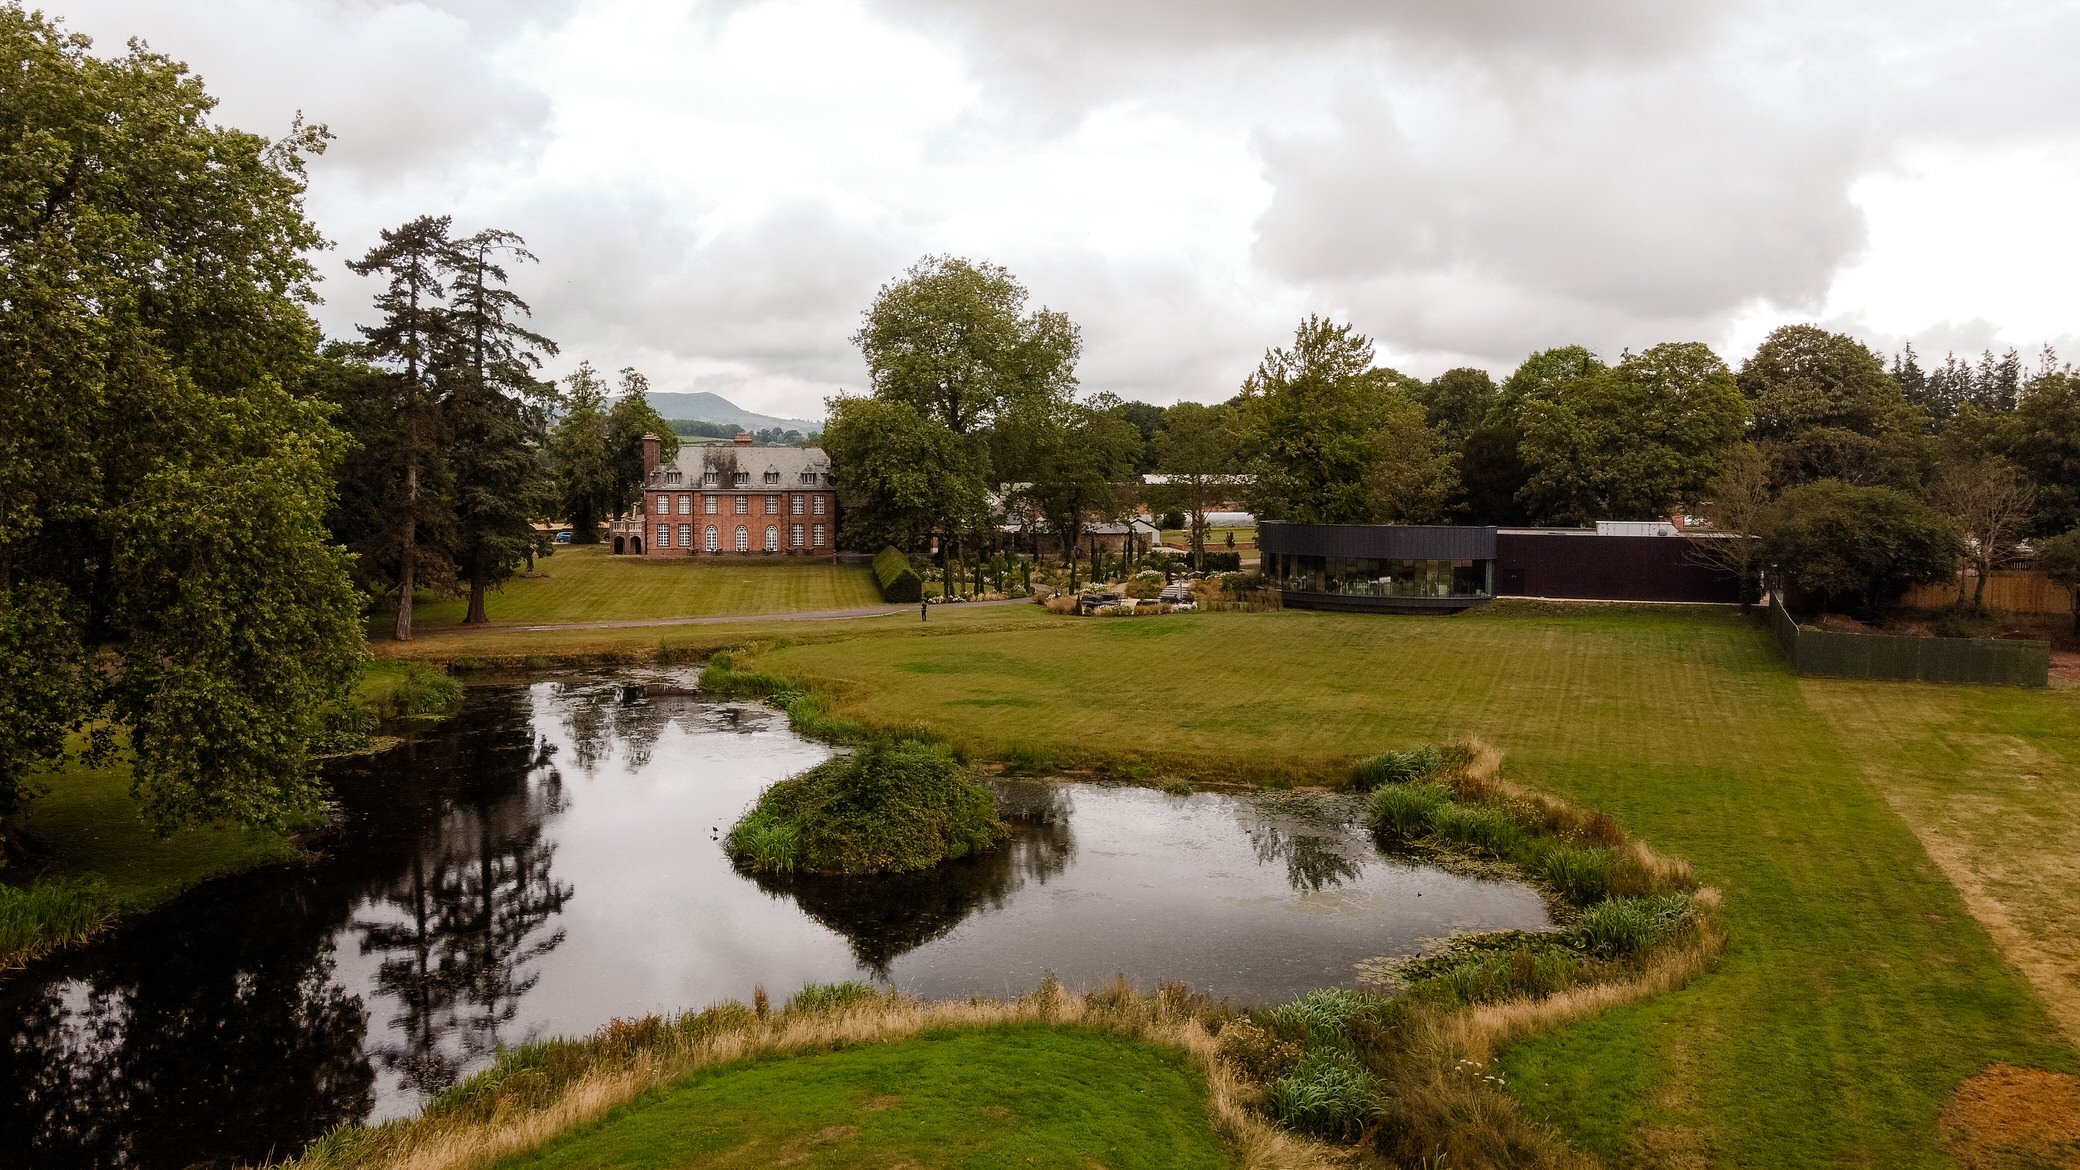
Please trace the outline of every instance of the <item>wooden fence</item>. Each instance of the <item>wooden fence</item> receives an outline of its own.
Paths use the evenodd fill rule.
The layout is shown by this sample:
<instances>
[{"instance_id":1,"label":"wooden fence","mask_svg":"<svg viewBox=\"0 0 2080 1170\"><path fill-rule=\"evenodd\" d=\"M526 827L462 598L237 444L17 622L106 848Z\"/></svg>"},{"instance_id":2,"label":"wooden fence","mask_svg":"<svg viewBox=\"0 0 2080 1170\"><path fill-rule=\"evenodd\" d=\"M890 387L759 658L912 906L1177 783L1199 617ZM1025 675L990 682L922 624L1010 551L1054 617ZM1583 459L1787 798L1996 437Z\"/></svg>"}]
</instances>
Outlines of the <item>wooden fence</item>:
<instances>
[{"instance_id":1,"label":"wooden fence","mask_svg":"<svg viewBox=\"0 0 2080 1170\"><path fill-rule=\"evenodd\" d=\"M1773 632L1796 674L1823 676L2047 687L2051 643L2044 641L1925 638L1825 631L1800 627L1783 606L1780 595L1769 600L1769 616Z\"/></svg>"},{"instance_id":2,"label":"wooden fence","mask_svg":"<svg viewBox=\"0 0 2080 1170\"><path fill-rule=\"evenodd\" d=\"M1997 571L1987 579L1983 602L1988 607L2022 613L2071 613L2073 602L2071 591L2052 582L2040 573L2029 571ZM1945 583L1917 586L1908 590L1900 604L1914 608L1936 609L1950 605L1958 599L1959 584L1955 580ZM1977 582L1977 574L1968 572L1962 575L1965 598L1970 600Z\"/></svg>"}]
</instances>

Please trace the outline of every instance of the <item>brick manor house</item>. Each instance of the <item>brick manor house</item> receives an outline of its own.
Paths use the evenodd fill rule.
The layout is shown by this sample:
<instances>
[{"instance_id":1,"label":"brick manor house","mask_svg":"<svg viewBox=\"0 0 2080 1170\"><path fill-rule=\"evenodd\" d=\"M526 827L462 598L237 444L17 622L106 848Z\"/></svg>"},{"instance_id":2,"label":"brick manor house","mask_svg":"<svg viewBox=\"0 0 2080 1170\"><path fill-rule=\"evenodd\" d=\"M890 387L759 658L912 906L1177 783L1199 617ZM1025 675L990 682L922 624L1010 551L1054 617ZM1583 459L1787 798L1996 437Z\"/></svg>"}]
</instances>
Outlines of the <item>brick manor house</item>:
<instances>
[{"instance_id":1,"label":"brick manor house","mask_svg":"<svg viewBox=\"0 0 2080 1170\"><path fill-rule=\"evenodd\" d=\"M610 522L612 553L661 557L689 556L695 554L829 556L835 552L836 518L835 478L827 455L819 448L755 447L749 434L739 433L732 444L682 445L673 461L660 460L660 439L652 433L642 437L646 487L631 516Z\"/></svg>"}]
</instances>

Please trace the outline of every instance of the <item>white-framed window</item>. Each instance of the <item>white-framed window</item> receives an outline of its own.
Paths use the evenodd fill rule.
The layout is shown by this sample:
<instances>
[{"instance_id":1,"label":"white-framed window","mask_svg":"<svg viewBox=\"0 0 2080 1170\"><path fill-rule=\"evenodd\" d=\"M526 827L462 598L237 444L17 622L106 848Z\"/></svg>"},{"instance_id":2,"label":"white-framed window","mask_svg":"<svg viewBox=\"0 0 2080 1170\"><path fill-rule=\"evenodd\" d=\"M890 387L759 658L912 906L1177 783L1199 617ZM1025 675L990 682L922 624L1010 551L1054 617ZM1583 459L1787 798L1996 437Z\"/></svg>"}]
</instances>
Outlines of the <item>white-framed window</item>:
<instances>
[{"instance_id":1,"label":"white-framed window","mask_svg":"<svg viewBox=\"0 0 2080 1170\"><path fill-rule=\"evenodd\" d=\"M737 515L745 515L749 514L749 508L750 500L749 496L739 495L734 497L735 503L734 510Z\"/></svg>"},{"instance_id":2,"label":"white-framed window","mask_svg":"<svg viewBox=\"0 0 2080 1170\"><path fill-rule=\"evenodd\" d=\"M710 525L705 529L705 550L713 553L719 549L719 540L717 527Z\"/></svg>"},{"instance_id":3,"label":"white-framed window","mask_svg":"<svg viewBox=\"0 0 2080 1170\"><path fill-rule=\"evenodd\" d=\"M806 485L814 485L817 481L817 474L813 471L803 471L799 477L801 484Z\"/></svg>"},{"instance_id":4,"label":"white-framed window","mask_svg":"<svg viewBox=\"0 0 2080 1170\"><path fill-rule=\"evenodd\" d=\"M825 526L821 524L817 524L813 526L813 546L820 547L825 544Z\"/></svg>"},{"instance_id":5,"label":"white-framed window","mask_svg":"<svg viewBox=\"0 0 2080 1170\"><path fill-rule=\"evenodd\" d=\"M676 485L682 482L682 473L676 471L672 471L665 474L665 483L668 485Z\"/></svg>"},{"instance_id":6,"label":"white-framed window","mask_svg":"<svg viewBox=\"0 0 2080 1170\"><path fill-rule=\"evenodd\" d=\"M748 486L750 481L750 472L739 471L734 474L734 486L741 487Z\"/></svg>"},{"instance_id":7,"label":"white-framed window","mask_svg":"<svg viewBox=\"0 0 2080 1170\"><path fill-rule=\"evenodd\" d=\"M790 508L791 506L791 514L798 516L804 514L804 496L797 494L791 497Z\"/></svg>"},{"instance_id":8,"label":"white-framed window","mask_svg":"<svg viewBox=\"0 0 2080 1170\"><path fill-rule=\"evenodd\" d=\"M763 475L762 482L766 484L778 484L780 481L780 473L776 470L768 470Z\"/></svg>"},{"instance_id":9,"label":"white-framed window","mask_svg":"<svg viewBox=\"0 0 2080 1170\"><path fill-rule=\"evenodd\" d=\"M824 515L826 511L826 497L819 494L814 497L813 510L815 515Z\"/></svg>"},{"instance_id":10,"label":"white-framed window","mask_svg":"<svg viewBox=\"0 0 2080 1170\"><path fill-rule=\"evenodd\" d=\"M692 532L693 526L689 524L678 524L678 541L680 547L691 548L693 539Z\"/></svg>"},{"instance_id":11,"label":"white-framed window","mask_svg":"<svg viewBox=\"0 0 2080 1170\"><path fill-rule=\"evenodd\" d=\"M745 526L739 525L735 531L735 548L737 552L750 552L750 540L749 529Z\"/></svg>"},{"instance_id":12,"label":"white-framed window","mask_svg":"<svg viewBox=\"0 0 2080 1170\"><path fill-rule=\"evenodd\" d=\"M658 514L667 515L671 512L669 497L661 494L656 497L656 510Z\"/></svg>"},{"instance_id":13,"label":"white-framed window","mask_svg":"<svg viewBox=\"0 0 2080 1170\"><path fill-rule=\"evenodd\" d=\"M765 502L765 512L769 515L777 515L780 511L780 497L777 495L767 495Z\"/></svg>"},{"instance_id":14,"label":"white-framed window","mask_svg":"<svg viewBox=\"0 0 2080 1170\"><path fill-rule=\"evenodd\" d=\"M713 487L719 485L719 473L714 471L707 471L703 473L701 482L704 487Z\"/></svg>"},{"instance_id":15,"label":"white-framed window","mask_svg":"<svg viewBox=\"0 0 2080 1170\"><path fill-rule=\"evenodd\" d=\"M692 508L692 496L683 494L678 497L678 513L682 515L690 515Z\"/></svg>"},{"instance_id":16,"label":"white-framed window","mask_svg":"<svg viewBox=\"0 0 2080 1170\"><path fill-rule=\"evenodd\" d=\"M764 551L770 552L779 551L779 535L777 526L769 525L766 529Z\"/></svg>"},{"instance_id":17,"label":"white-framed window","mask_svg":"<svg viewBox=\"0 0 2080 1170\"><path fill-rule=\"evenodd\" d=\"M718 510L718 497L712 495L704 496L705 506L704 510L706 514L711 515L717 514Z\"/></svg>"},{"instance_id":18,"label":"white-framed window","mask_svg":"<svg viewBox=\"0 0 2080 1170\"><path fill-rule=\"evenodd\" d=\"M656 526L656 533L655 544L660 547L670 547L670 525L661 523Z\"/></svg>"},{"instance_id":19,"label":"white-framed window","mask_svg":"<svg viewBox=\"0 0 2080 1170\"><path fill-rule=\"evenodd\" d=\"M796 523L791 526L790 533L790 546L799 548L803 545L804 529L803 525Z\"/></svg>"}]
</instances>

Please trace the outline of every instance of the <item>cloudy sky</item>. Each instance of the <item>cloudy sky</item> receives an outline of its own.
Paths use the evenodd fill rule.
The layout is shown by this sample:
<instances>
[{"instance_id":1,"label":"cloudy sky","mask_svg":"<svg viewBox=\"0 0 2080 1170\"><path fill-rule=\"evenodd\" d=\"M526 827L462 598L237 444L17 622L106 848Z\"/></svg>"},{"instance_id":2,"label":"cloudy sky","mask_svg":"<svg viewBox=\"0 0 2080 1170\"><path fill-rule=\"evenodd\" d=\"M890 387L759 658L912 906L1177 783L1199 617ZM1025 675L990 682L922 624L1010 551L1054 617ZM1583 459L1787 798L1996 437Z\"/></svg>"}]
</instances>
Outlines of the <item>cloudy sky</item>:
<instances>
[{"instance_id":1,"label":"cloudy sky","mask_svg":"<svg viewBox=\"0 0 2080 1170\"><path fill-rule=\"evenodd\" d=\"M521 232L543 262L515 280L569 363L639 367L663 390L712 390L768 414L820 417L823 397L865 381L849 336L876 288L928 252L994 259L1084 329L1083 386L1156 402L1221 399L1309 311L1345 318L1376 338L1383 361L1423 377L1466 363L1504 374L1533 349L1580 342L1608 355L1668 340L1706 340L1734 364L1776 323L1818 319L1888 351L1909 338L1925 353L2050 345L2080 355L2080 3L1552 0L1053 0L1047 4L945 0L209 0L58 0L49 10L111 52L135 35L203 75L229 124L277 135L299 110L337 136L314 170L310 209L335 248L322 259L325 328L350 336L372 289L343 269L383 228L425 211Z\"/></svg>"}]
</instances>

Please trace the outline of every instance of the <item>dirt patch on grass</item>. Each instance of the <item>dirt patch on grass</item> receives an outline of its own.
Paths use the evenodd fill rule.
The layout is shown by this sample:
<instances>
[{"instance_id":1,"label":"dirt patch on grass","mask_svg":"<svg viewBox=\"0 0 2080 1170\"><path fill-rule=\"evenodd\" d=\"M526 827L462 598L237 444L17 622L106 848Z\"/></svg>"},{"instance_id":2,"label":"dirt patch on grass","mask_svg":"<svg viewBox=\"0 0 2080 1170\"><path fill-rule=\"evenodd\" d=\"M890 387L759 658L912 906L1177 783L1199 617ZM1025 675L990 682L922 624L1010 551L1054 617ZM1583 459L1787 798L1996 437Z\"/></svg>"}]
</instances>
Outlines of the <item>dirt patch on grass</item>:
<instances>
[{"instance_id":1,"label":"dirt patch on grass","mask_svg":"<svg viewBox=\"0 0 2080 1170\"><path fill-rule=\"evenodd\" d=\"M2080 1170L2080 1080L2071 1075L1996 1063L1962 1084L1938 1116L1947 1149L1968 1170L2034 1170L2041 1167Z\"/></svg>"},{"instance_id":2,"label":"dirt patch on grass","mask_svg":"<svg viewBox=\"0 0 2080 1170\"><path fill-rule=\"evenodd\" d=\"M2049 673L2050 685L2055 688L2080 688L2080 652L2055 650L2051 652Z\"/></svg>"},{"instance_id":3,"label":"dirt patch on grass","mask_svg":"<svg viewBox=\"0 0 2080 1170\"><path fill-rule=\"evenodd\" d=\"M884 1111L894 1106L900 1099L898 1095L888 1094L874 1097L862 1103L861 1107L862 1111L875 1112Z\"/></svg>"}]
</instances>

